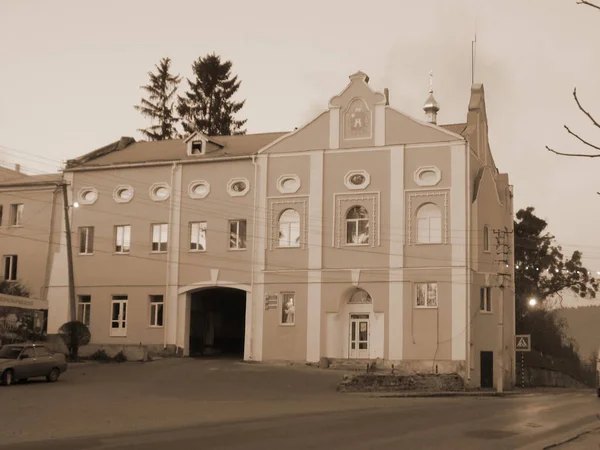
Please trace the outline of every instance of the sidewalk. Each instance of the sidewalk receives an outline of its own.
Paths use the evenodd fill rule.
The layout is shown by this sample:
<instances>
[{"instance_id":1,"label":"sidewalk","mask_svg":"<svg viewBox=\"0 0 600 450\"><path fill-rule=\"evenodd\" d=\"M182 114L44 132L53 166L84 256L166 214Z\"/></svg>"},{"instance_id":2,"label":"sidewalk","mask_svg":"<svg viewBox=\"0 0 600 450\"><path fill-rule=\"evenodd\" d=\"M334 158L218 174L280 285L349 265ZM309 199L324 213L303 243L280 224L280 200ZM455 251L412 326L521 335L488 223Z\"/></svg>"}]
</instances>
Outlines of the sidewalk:
<instances>
[{"instance_id":1,"label":"sidewalk","mask_svg":"<svg viewBox=\"0 0 600 450\"><path fill-rule=\"evenodd\" d=\"M541 387L539 388L519 388L499 393L493 390L482 390L443 392L407 391L385 392L345 392L342 394L356 396L382 398L400 398L407 397L419 398L464 397L527 397L539 395L564 395L587 394L591 396L595 395L595 389L588 389L565 388L555 387Z\"/></svg>"}]
</instances>

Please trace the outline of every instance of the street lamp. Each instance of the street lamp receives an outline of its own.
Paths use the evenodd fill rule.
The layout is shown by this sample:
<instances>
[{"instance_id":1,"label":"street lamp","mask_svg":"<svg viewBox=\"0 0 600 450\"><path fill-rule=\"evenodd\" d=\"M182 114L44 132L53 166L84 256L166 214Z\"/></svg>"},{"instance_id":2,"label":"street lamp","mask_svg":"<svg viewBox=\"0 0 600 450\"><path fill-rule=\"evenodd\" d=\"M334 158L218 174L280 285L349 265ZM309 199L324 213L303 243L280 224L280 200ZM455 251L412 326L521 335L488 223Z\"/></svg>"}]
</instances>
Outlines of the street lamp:
<instances>
[{"instance_id":1,"label":"street lamp","mask_svg":"<svg viewBox=\"0 0 600 450\"><path fill-rule=\"evenodd\" d=\"M528 303L531 308L532 307L536 306L537 302L537 300L533 297L528 300Z\"/></svg>"}]
</instances>

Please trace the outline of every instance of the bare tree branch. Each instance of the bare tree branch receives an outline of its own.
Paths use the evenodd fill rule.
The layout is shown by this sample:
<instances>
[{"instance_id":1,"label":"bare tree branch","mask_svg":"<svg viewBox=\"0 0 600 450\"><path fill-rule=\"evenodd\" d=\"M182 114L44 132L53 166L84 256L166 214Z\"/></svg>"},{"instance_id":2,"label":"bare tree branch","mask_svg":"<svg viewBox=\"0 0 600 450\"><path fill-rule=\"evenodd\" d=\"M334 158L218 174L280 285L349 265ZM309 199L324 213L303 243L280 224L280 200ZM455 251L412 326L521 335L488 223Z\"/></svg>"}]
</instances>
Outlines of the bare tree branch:
<instances>
[{"instance_id":1,"label":"bare tree branch","mask_svg":"<svg viewBox=\"0 0 600 450\"><path fill-rule=\"evenodd\" d=\"M590 119L596 127L600 128L600 124L595 120L593 116L582 107L578 99L576 91L576 88L574 88L573 95L576 102L579 108Z\"/></svg>"},{"instance_id":2,"label":"bare tree branch","mask_svg":"<svg viewBox=\"0 0 600 450\"><path fill-rule=\"evenodd\" d=\"M572 135L582 142L583 143L597 150L600 150L600 147L592 144L588 142L575 133L570 130L568 126L564 125L564 127L568 132L568 133Z\"/></svg>"},{"instance_id":3,"label":"bare tree branch","mask_svg":"<svg viewBox=\"0 0 600 450\"><path fill-rule=\"evenodd\" d=\"M600 154L591 155L589 154L572 154L559 152L554 150L547 146L546 147L547 150L558 155L564 156L577 157L584 157L595 158L600 157Z\"/></svg>"},{"instance_id":4,"label":"bare tree branch","mask_svg":"<svg viewBox=\"0 0 600 450\"><path fill-rule=\"evenodd\" d=\"M600 9L600 6L597 5L585 0L580 0L575 3L580 4L581 4L590 6L594 8Z\"/></svg>"}]
</instances>

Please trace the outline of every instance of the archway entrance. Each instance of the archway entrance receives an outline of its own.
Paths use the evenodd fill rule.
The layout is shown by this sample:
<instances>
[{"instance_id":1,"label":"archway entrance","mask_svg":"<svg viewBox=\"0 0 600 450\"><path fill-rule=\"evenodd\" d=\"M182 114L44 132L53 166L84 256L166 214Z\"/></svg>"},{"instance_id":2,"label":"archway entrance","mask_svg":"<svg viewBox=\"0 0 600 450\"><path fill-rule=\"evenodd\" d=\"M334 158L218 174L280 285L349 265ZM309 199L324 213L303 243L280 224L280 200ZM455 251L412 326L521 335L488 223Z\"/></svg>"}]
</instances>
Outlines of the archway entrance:
<instances>
[{"instance_id":1,"label":"archway entrance","mask_svg":"<svg viewBox=\"0 0 600 450\"><path fill-rule=\"evenodd\" d=\"M244 358L244 350L246 314L246 292L235 288L214 287L200 290L191 294L189 346L189 355L193 357L227 357Z\"/></svg>"}]
</instances>

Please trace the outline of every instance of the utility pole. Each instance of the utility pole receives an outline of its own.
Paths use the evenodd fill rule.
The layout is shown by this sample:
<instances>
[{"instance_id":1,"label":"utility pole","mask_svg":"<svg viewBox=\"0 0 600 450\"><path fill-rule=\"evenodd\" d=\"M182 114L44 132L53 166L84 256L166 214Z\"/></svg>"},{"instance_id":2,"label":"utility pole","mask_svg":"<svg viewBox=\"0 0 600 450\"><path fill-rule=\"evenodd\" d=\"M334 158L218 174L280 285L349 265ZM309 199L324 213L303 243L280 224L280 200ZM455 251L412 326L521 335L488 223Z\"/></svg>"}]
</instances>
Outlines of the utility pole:
<instances>
[{"instance_id":1,"label":"utility pole","mask_svg":"<svg viewBox=\"0 0 600 450\"><path fill-rule=\"evenodd\" d=\"M75 295L74 278L73 263L71 230L69 216L69 205L67 191L67 183L62 183L61 185L63 197L64 215L67 251L69 295L69 321L73 321L76 320L76 308Z\"/></svg>"},{"instance_id":2,"label":"utility pole","mask_svg":"<svg viewBox=\"0 0 600 450\"><path fill-rule=\"evenodd\" d=\"M498 261L501 269L497 275L501 280L499 286L501 290L500 302L498 314L498 356L497 354L498 368L497 383L496 388L498 393L502 393L504 389L504 376L505 342L504 328L505 310L504 306L505 302L504 296L506 287L506 279L510 280L511 276L506 269L510 267L508 254L509 255L511 251L509 242L509 237L510 233L506 227L502 230L493 230L496 237L496 253L499 257Z\"/></svg>"}]
</instances>

